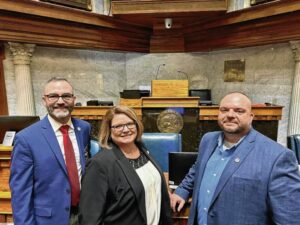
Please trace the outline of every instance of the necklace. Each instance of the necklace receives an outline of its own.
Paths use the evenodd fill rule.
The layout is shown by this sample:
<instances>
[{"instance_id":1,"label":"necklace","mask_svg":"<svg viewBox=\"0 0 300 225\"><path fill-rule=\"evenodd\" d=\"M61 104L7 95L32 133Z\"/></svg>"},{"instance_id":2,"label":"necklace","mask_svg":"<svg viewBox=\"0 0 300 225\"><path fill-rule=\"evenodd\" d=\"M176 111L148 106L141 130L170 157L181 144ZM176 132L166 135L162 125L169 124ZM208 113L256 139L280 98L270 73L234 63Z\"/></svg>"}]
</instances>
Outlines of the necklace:
<instances>
[{"instance_id":1,"label":"necklace","mask_svg":"<svg viewBox=\"0 0 300 225\"><path fill-rule=\"evenodd\" d=\"M134 159L126 158L128 159L130 164L132 165L134 169L137 169L145 165L149 160L142 152L140 152L140 156L138 158Z\"/></svg>"}]
</instances>

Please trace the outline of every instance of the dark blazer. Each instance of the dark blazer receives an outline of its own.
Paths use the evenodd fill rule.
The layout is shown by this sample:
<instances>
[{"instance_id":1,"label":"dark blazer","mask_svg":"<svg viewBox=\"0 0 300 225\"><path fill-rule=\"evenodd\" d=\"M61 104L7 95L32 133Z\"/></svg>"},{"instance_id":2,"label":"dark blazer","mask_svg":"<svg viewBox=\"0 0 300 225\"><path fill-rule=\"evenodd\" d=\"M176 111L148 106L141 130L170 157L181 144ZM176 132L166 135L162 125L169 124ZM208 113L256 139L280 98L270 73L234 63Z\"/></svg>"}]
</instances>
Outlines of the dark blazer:
<instances>
[{"instance_id":1,"label":"dark blazer","mask_svg":"<svg viewBox=\"0 0 300 225\"><path fill-rule=\"evenodd\" d=\"M253 128L235 150L231 158L225 168L221 176L212 199L211 204L208 210L207 225L269 225L273 224L280 225L300 225L300 175L296 159L294 153L256 131ZM207 162L215 149L220 132L211 132L206 134L202 139L199 148L199 155L196 162L177 189L175 193L186 199L193 193L188 224L193 225L197 224L198 200L198 195L202 179Z\"/></svg>"},{"instance_id":2,"label":"dark blazer","mask_svg":"<svg viewBox=\"0 0 300 225\"><path fill-rule=\"evenodd\" d=\"M69 223L71 198L70 191L70 186L65 163L60 147L47 115L44 119L36 123L21 131L16 135L14 147L12 153L10 182L10 186L12 193L12 204L14 223L16 225L65 225ZM80 154L80 160L83 174L85 165L84 150L87 146L89 141L90 124L84 121L76 119L72 120Z\"/></svg>"},{"instance_id":3,"label":"dark blazer","mask_svg":"<svg viewBox=\"0 0 300 225\"><path fill-rule=\"evenodd\" d=\"M80 200L79 220L81 225L146 225L147 223L145 203L145 195L143 185L137 174L132 166L117 146L113 145L112 149L105 149L95 155L92 159L88 161L85 174L82 181L82 188ZM162 195L160 221L160 225L172 225L171 212L168 191L162 171L143 147L139 146L144 153L154 165L160 173L162 181Z\"/></svg>"}]
</instances>

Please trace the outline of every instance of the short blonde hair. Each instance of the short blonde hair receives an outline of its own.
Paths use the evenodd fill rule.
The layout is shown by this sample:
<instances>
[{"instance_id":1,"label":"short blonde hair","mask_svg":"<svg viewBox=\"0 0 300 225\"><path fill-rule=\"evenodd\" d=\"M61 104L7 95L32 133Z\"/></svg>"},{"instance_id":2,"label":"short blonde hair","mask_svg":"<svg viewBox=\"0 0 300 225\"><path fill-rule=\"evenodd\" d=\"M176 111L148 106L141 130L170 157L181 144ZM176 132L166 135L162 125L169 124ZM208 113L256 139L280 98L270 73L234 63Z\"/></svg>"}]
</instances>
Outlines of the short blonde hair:
<instances>
[{"instance_id":1,"label":"short blonde hair","mask_svg":"<svg viewBox=\"0 0 300 225\"><path fill-rule=\"evenodd\" d=\"M131 108L124 106L116 106L111 109L107 111L102 121L100 131L99 140L101 147L110 149L109 142L111 138L111 123L113 119L116 114L124 114L134 121L136 125L137 129L137 136L135 141L136 141L140 142L144 129L142 122L138 118L134 110Z\"/></svg>"}]
</instances>

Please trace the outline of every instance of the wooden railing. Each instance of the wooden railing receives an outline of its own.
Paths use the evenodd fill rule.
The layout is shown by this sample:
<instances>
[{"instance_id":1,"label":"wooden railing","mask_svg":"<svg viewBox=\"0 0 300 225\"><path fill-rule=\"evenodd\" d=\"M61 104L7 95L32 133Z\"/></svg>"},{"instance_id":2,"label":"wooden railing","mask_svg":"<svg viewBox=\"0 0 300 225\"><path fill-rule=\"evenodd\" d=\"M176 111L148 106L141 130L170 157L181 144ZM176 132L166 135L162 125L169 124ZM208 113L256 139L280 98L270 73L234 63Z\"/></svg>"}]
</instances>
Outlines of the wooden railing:
<instances>
[{"instance_id":1,"label":"wooden railing","mask_svg":"<svg viewBox=\"0 0 300 225\"><path fill-rule=\"evenodd\" d=\"M138 116L142 116L142 108L159 107L199 107L199 120L217 120L219 106L215 105L211 106L198 106L198 102L197 98L164 98L164 102L161 98L144 98L140 99L121 99L120 104L122 105L126 105L134 109ZM252 111L254 114L254 120L267 120L265 121L274 120L281 120L282 116L282 110L283 106L274 105L268 106L264 104L256 104L252 106ZM102 120L103 117L108 109L109 109L113 106L84 106L82 107L75 107L75 108L72 114L76 117L87 120ZM186 102L186 99L192 100L190 102ZM174 104L174 100L178 102L177 104Z\"/></svg>"}]
</instances>

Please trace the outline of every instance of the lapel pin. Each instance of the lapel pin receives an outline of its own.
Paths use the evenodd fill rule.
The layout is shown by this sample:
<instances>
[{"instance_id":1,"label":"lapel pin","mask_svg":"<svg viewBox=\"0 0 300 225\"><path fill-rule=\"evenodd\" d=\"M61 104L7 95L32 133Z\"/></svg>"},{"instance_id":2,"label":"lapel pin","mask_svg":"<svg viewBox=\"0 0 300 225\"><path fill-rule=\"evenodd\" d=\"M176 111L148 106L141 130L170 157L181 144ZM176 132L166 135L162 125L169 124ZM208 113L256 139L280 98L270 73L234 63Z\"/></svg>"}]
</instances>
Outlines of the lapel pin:
<instances>
[{"instance_id":1,"label":"lapel pin","mask_svg":"<svg viewBox=\"0 0 300 225\"><path fill-rule=\"evenodd\" d=\"M78 129L76 130L81 131L81 128L79 127L76 128Z\"/></svg>"},{"instance_id":2,"label":"lapel pin","mask_svg":"<svg viewBox=\"0 0 300 225\"><path fill-rule=\"evenodd\" d=\"M241 162L240 161L240 158L235 158L234 162L235 161L237 163Z\"/></svg>"}]
</instances>

